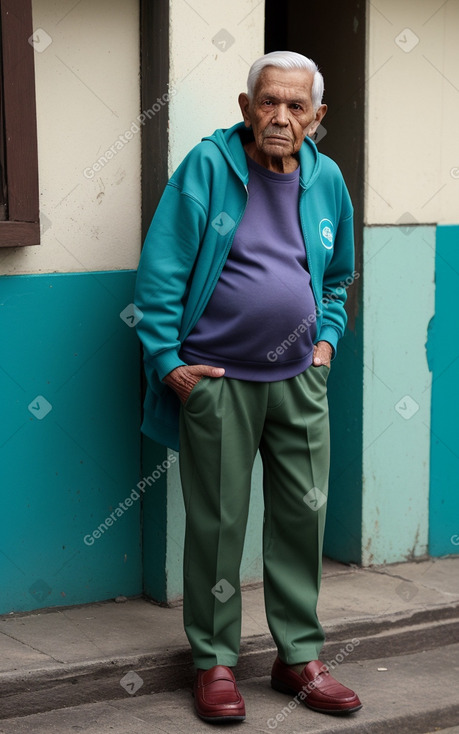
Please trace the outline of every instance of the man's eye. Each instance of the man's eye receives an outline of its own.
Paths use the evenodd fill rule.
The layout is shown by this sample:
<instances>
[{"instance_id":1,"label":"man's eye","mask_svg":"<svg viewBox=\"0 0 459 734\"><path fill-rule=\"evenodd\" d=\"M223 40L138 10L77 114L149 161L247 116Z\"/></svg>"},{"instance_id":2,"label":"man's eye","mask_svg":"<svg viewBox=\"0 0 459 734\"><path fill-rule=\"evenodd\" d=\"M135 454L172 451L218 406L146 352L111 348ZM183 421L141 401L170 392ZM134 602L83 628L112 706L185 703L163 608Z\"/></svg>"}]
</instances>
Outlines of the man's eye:
<instances>
[{"instance_id":1,"label":"man's eye","mask_svg":"<svg viewBox=\"0 0 459 734\"><path fill-rule=\"evenodd\" d=\"M262 103L265 105L270 106L272 105L272 101L270 100L266 100Z\"/></svg>"},{"instance_id":2,"label":"man's eye","mask_svg":"<svg viewBox=\"0 0 459 734\"><path fill-rule=\"evenodd\" d=\"M292 109L296 110L300 110L301 108L302 107L298 104L295 103L291 105Z\"/></svg>"}]
</instances>

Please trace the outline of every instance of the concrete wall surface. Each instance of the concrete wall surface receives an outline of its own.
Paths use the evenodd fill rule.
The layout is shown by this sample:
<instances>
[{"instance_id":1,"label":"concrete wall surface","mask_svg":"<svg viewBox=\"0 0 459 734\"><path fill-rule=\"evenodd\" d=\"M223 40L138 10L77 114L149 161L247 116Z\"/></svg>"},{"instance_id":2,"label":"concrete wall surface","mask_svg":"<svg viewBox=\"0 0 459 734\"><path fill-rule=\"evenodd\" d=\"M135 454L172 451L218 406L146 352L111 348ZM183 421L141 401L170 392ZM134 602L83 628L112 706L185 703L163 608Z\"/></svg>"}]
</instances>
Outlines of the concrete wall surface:
<instances>
[{"instance_id":1,"label":"concrete wall surface","mask_svg":"<svg viewBox=\"0 0 459 734\"><path fill-rule=\"evenodd\" d=\"M0 277L0 340L3 345L0 373L0 393L2 397L2 418L0 428L0 483L3 505L0 547L0 613L80 603L142 593L140 518L140 502L130 495L138 481L140 448L139 353L136 334L119 315L132 298L135 273L128 272Z\"/></svg>"},{"instance_id":2,"label":"concrete wall surface","mask_svg":"<svg viewBox=\"0 0 459 734\"><path fill-rule=\"evenodd\" d=\"M429 366L432 372L431 458L429 510L429 550L432 555L439 556L459 553L459 453L459 424L457 418L459 411L459 347L455 336L457 332L457 311L455 299L459 284L459 226L441 226L437 226L435 316L430 325L428 343Z\"/></svg>"},{"instance_id":3,"label":"concrete wall surface","mask_svg":"<svg viewBox=\"0 0 459 734\"><path fill-rule=\"evenodd\" d=\"M457 121L459 114L459 3L440 0L373 0L368 5L368 62L366 216L366 224L458 223L457 205L459 193L459 138L457 134Z\"/></svg>"},{"instance_id":4,"label":"concrete wall surface","mask_svg":"<svg viewBox=\"0 0 459 734\"><path fill-rule=\"evenodd\" d=\"M425 347L436 308L442 301L437 273L439 260L436 256L436 224L458 224L459 146L456 121L459 114L459 4L455 2L376 0L368 4L367 135L365 197L364 272L364 400L362 526L362 562L366 564L400 561L434 551L429 539L432 506L431 461L435 440L432 421L437 407L431 398L432 382ZM441 546L455 552L450 542ZM450 259L447 267L455 268Z\"/></svg>"},{"instance_id":5,"label":"concrete wall surface","mask_svg":"<svg viewBox=\"0 0 459 734\"><path fill-rule=\"evenodd\" d=\"M399 561L427 553L429 482L431 379L426 354L427 328L434 311L435 227L373 227L365 229L364 290L364 363L362 530L362 563L366 565Z\"/></svg>"},{"instance_id":6,"label":"concrete wall surface","mask_svg":"<svg viewBox=\"0 0 459 734\"><path fill-rule=\"evenodd\" d=\"M34 30L42 42L35 45L35 63L42 241L40 246L13 248L0 252L0 271L5 274L94 271L136 268L140 251L140 126L135 123L140 110L139 61L139 3L135 0L62 1L32 0Z\"/></svg>"},{"instance_id":7,"label":"concrete wall surface","mask_svg":"<svg viewBox=\"0 0 459 734\"><path fill-rule=\"evenodd\" d=\"M4 497L6 521L0 544L2 590L0 612L93 601L142 591L140 502L129 497L140 475L140 356L138 340L132 327L132 305L135 274L140 250L140 128L134 124L140 112L139 57L139 3L135 0L60 0L32 0L36 83L40 200L42 238L39 246L0 249L0 326L2 349L0 368L2 411L0 447L0 483Z\"/></svg>"}]
</instances>

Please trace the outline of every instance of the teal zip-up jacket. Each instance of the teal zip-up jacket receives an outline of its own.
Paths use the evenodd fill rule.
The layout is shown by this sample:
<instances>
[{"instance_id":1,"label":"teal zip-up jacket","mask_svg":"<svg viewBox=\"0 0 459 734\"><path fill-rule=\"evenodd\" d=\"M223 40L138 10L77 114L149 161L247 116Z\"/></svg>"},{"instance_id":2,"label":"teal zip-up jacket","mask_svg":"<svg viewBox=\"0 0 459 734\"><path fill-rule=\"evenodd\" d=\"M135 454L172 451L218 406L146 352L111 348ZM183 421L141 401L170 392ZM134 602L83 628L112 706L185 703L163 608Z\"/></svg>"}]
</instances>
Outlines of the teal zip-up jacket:
<instances>
[{"instance_id":1,"label":"teal zip-up jacket","mask_svg":"<svg viewBox=\"0 0 459 734\"><path fill-rule=\"evenodd\" d=\"M231 128L216 131L192 149L168 182L147 234L139 264L134 301L140 318L136 327L144 348L144 360L147 384L142 431L151 438L174 449L179 449L178 421L180 402L174 391L161 381L168 373L185 362L178 356L183 342L199 320L211 296L227 258L236 231L243 217L248 197L248 168L243 144L250 139L251 132L241 122ZM349 195L339 168L330 158L319 153L314 143L307 137L299 150L300 172L299 214L316 308L316 341L327 340L335 351L338 340L343 334L347 319L344 307L346 292L354 268L353 211Z\"/></svg>"}]
</instances>

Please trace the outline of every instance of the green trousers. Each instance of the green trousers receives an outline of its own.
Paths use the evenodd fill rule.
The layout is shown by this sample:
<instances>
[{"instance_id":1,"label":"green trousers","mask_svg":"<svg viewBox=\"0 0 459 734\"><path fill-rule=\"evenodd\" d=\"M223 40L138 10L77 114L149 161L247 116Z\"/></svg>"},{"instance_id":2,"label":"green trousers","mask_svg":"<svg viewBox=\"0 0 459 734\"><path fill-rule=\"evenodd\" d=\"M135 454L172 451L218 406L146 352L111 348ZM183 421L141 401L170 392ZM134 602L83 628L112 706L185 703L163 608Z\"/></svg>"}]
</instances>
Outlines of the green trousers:
<instances>
[{"instance_id":1,"label":"green trousers","mask_svg":"<svg viewBox=\"0 0 459 734\"><path fill-rule=\"evenodd\" d=\"M184 558L184 623L196 667L206 669L218 664L234 666L238 659L241 629L241 598L239 574L249 507L252 467L258 449L262 457L264 503L263 552L265 608L269 627L282 661L290 665L317 659L325 637L316 612L320 580L329 468L329 429L326 385L329 367L311 367L297 377L270 383L252 382L227 378L202 378L193 389L180 415L180 468L186 513L186 528Z\"/></svg>"}]
</instances>

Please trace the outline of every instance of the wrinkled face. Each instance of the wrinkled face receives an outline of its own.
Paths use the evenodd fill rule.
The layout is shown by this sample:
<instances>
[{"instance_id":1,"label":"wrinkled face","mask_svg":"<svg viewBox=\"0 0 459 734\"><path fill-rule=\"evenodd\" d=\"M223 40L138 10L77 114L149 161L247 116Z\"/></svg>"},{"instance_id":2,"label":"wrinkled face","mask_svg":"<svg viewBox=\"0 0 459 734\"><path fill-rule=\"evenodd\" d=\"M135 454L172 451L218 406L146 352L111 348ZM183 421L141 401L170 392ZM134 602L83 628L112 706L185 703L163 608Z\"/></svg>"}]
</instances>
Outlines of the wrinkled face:
<instances>
[{"instance_id":1,"label":"wrinkled face","mask_svg":"<svg viewBox=\"0 0 459 734\"><path fill-rule=\"evenodd\" d=\"M314 112L311 95L313 79L313 74L307 70L299 69L286 70L270 66L264 68L258 79L252 101L244 94L240 95L239 102L246 126L252 126L256 147L260 154L272 158L289 158L299 151L305 137L314 133L326 111L326 105L322 105Z\"/></svg>"}]
</instances>

